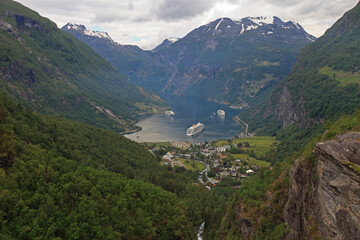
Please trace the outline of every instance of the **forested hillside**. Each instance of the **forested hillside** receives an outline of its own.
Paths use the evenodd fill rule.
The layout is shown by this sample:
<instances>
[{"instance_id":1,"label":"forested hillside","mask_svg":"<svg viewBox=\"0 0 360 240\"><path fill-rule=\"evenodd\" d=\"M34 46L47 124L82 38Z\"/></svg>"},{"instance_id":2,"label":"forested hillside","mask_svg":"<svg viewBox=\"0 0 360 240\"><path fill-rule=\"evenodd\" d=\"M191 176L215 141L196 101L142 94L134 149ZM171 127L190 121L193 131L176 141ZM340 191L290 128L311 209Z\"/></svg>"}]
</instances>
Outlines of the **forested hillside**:
<instances>
[{"instance_id":1,"label":"forested hillside","mask_svg":"<svg viewBox=\"0 0 360 240\"><path fill-rule=\"evenodd\" d=\"M0 86L25 105L38 112L50 114L58 114L70 119L84 122L101 127L122 132L135 128L134 123L134 116L141 113L162 111L166 105L159 97L126 81L125 77L119 73L105 60L89 47L69 34L63 32L52 22L18 3L8 0L2 0L0 4Z\"/></svg>"},{"instance_id":2,"label":"forested hillside","mask_svg":"<svg viewBox=\"0 0 360 240\"><path fill-rule=\"evenodd\" d=\"M187 183L192 181L191 175L177 175L167 170L142 146L129 140L118 134L61 118L38 115L26 110L19 104L14 103L2 92L0 102L0 177L0 198L2 203L0 208L1 226L1 238L46 238L56 237L80 239L88 238L95 239L113 238L140 239L191 239L195 234L195 229L188 215L186 204L182 204L178 195L186 190ZM148 182L152 182L162 187L157 187Z\"/></svg>"}]
</instances>

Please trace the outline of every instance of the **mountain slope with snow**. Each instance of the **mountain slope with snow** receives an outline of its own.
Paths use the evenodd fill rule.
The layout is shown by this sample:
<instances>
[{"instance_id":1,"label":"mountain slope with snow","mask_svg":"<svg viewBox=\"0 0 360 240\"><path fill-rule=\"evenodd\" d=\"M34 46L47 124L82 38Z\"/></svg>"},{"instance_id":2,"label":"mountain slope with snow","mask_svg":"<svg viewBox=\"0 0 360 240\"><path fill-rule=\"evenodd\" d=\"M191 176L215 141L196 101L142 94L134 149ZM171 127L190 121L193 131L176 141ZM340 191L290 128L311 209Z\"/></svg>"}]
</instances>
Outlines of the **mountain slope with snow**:
<instances>
[{"instance_id":1,"label":"mountain slope with snow","mask_svg":"<svg viewBox=\"0 0 360 240\"><path fill-rule=\"evenodd\" d=\"M104 57L118 70L126 74L129 80L143 87L158 93L185 95L190 95L240 107L252 105L267 98L270 93L290 71L297 58L300 49L317 39L306 32L299 24L292 21L285 21L275 16L273 17L248 17L240 19L221 18L195 29L180 39L166 39L157 47L151 51L145 51L135 47L111 43L100 37L95 38L80 29L69 30L67 26L63 28L95 49L98 53Z\"/></svg>"}]
</instances>

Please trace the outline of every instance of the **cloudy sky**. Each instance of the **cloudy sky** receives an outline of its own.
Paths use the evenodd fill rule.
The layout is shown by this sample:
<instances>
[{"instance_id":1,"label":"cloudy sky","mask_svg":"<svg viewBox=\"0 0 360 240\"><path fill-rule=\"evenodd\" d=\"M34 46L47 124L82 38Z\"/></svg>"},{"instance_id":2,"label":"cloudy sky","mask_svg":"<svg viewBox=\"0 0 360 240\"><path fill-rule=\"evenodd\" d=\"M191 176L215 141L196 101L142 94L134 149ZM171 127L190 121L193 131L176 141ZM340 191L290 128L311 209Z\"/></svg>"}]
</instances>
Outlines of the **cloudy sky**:
<instances>
[{"instance_id":1,"label":"cloudy sky","mask_svg":"<svg viewBox=\"0 0 360 240\"><path fill-rule=\"evenodd\" d=\"M195 28L222 17L228 17L238 19L249 16L277 16L283 19L299 22L309 33L317 37L321 36L331 25L347 11L357 4L359 0L233 0L60 0L16 0L55 22L60 28L68 22L79 23L83 24L90 28L108 32L113 39L122 44L134 44L146 49L151 49L161 43L165 38L174 37L182 37Z\"/></svg>"}]
</instances>

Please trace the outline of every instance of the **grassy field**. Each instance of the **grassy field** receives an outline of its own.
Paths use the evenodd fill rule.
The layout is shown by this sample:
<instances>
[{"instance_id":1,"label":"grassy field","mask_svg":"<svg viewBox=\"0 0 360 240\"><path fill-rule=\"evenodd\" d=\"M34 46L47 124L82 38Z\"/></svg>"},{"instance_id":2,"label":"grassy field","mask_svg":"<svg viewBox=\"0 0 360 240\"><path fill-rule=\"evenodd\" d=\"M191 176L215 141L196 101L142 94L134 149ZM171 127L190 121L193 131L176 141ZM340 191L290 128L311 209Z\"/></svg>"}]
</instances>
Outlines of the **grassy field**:
<instances>
[{"instance_id":1,"label":"grassy field","mask_svg":"<svg viewBox=\"0 0 360 240\"><path fill-rule=\"evenodd\" d=\"M242 142L248 142L250 146L251 147L245 148L242 149L246 150L254 150L255 154L258 156L262 156L266 153L271 149L271 145L276 142L275 138L274 137L266 136L262 136L260 137L256 137L241 139L236 139L232 142L235 144L238 144Z\"/></svg>"},{"instance_id":2,"label":"grassy field","mask_svg":"<svg viewBox=\"0 0 360 240\"><path fill-rule=\"evenodd\" d=\"M231 142L234 144L238 144L244 142L248 142L250 146L251 147L243 148L241 149L248 150L254 150L255 154L258 156L262 156L267 152L270 150L272 144L276 142L275 138L270 136L258 136L260 137L242 138L236 139ZM228 143L229 142L221 140L223 141L219 141L214 145L218 146L222 146L228 144Z\"/></svg>"},{"instance_id":3,"label":"grassy field","mask_svg":"<svg viewBox=\"0 0 360 240\"><path fill-rule=\"evenodd\" d=\"M249 143L249 147L245 147L241 148L244 150L248 150L251 151L252 149L257 157L261 157L265 155L271 148L271 145L276 142L277 142L274 137L266 136L259 136L261 137L242 138L233 140L231 144L238 144L243 142L247 142ZM259 160L246 154L231 154L234 158L235 159L240 159L243 161L245 158L249 160L248 163L250 165L256 165L260 167L269 167L270 163L265 161ZM223 140L222 140L215 143L215 146L220 146L227 145L229 141Z\"/></svg>"},{"instance_id":4,"label":"grassy field","mask_svg":"<svg viewBox=\"0 0 360 240\"><path fill-rule=\"evenodd\" d=\"M249 165L256 165L260 167L269 167L270 165L270 163L265 161L255 159L255 158L248 156L250 155L244 154L231 154L234 158L235 159L241 159L243 161L246 157L249 161L248 162Z\"/></svg>"},{"instance_id":5,"label":"grassy field","mask_svg":"<svg viewBox=\"0 0 360 240\"><path fill-rule=\"evenodd\" d=\"M319 72L322 74L328 75L329 77L334 79L338 81L343 85L346 85L350 83L360 83L360 77L359 73L352 73L343 71L335 70L327 66L323 67L322 67Z\"/></svg>"},{"instance_id":6,"label":"grassy field","mask_svg":"<svg viewBox=\"0 0 360 240\"><path fill-rule=\"evenodd\" d=\"M181 162L186 168L192 171L203 171L201 170L205 169L205 165L199 162L194 160L184 159L175 159Z\"/></svg>"}]
</instances>

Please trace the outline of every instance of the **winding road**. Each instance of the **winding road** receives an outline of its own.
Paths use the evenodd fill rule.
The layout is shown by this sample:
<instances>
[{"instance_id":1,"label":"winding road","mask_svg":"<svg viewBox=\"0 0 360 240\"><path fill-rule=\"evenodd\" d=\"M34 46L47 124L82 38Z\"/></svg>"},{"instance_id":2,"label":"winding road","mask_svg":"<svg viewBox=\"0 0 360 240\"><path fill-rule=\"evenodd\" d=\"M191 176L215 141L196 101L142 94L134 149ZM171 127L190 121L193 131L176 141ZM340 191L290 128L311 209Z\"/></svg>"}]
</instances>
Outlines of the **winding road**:
<instances>
[{"instance_id":1,"label":"winding road","mask_svg":"<svg viewBox=\"0 0 360 240\"><path fill-rule=\"evenodd\" d=\"M239 125L243 125L241 124L245 125L245 131L244 129L245 134L249 135L247 134L249 134L248 129L248 124L242 120L237 116L235 116L234 118L234 122L235 120Z\"/></svg>"}]
</instances>

